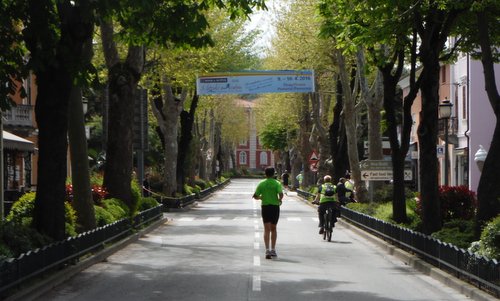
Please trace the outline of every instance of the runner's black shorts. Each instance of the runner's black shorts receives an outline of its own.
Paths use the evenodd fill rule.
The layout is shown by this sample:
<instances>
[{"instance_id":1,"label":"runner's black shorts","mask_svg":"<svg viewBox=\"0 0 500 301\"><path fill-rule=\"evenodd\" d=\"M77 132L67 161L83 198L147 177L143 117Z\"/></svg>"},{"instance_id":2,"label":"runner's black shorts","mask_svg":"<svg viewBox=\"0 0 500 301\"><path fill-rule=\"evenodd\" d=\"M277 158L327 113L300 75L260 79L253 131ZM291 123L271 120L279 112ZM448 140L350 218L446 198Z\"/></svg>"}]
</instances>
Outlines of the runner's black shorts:
<instances>
[{"instance_id":1,"label":"runner's black shorts","mask_svg":"<svg viewBox=\"0 0 500 301\"><path fill-rule=\"evenodd\" d=\"M261 207L262 209L262 215L263 223L270 223L274 225L278 223L280 212L280 207L275 205L265 205Z\"/></svg>"}]
</instances>

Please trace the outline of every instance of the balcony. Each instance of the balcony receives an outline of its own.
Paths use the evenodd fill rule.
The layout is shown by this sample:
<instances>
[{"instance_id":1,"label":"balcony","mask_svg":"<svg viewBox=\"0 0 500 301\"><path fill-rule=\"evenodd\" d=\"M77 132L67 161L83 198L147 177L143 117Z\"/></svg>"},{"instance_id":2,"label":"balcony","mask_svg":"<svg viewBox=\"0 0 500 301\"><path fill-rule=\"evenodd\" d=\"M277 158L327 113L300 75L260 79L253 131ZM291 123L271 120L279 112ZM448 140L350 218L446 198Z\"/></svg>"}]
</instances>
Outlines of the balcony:
<instances>
[{"instance_id":1,"label":"balcony","mask_svg":"<svg viewBox=\"0 0 500 301\"><path fill-rule=\"evenodd\" d=\"M18 105L15 107L13 107L8 111L3 112L4 122L4 126L9 127L34 127L33 122L32 114L33 110L33 106L29 105Z\"/></svg>"},{"instance_id":2,"label":"balcony","mask_svg":"<svg viewBox=\"0 0 500 301\"><path fill-rule=\"evenodd\" d=\"M445 139L446 122L448 122L448 142L451 144L458 144L458 120L456 117L452 117L448 119L439 119L438 122L438 137L442 140L444 141Z\"/></svg>"}]
</instances>

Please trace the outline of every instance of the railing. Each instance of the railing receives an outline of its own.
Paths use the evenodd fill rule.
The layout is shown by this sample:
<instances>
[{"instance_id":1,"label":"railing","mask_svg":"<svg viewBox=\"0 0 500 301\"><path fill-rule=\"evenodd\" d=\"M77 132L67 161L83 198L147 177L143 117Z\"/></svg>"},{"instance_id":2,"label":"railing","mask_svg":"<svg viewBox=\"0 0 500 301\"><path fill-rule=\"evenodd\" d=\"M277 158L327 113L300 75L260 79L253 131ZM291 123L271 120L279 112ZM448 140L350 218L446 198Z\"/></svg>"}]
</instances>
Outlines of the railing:
<instances>
[{"instance_id":1,"label":"railing","mask_svg":"<svg viewBox=\"0 0 500 301\"><path fill-rule=\"evenodd\" d=\"M18 105L15 107L13 107L9 110L2 113L5 118L5 126L20 126L33 127L33 123L32 116L33 106L29 105Z\"/></svg>"},{"instance_id":2,"label":"railing","mask_svg":"<svg viewBox=\"0 0 500 301\"><path fill-rule=\"evenodd\" d=\"M47 272L53 271L70 264L77 262L79 258L92 252L103 248L105 244L119 240L131 234L135 228L139 228L145 224L161 218L163 214L162 204L159 206L143 211L136 215L132 222L128 219L123 219L96 229L80 234L74 237L70 237L65 240L57 242L36 250L27 252L18 257L0 263L0 299L3 299L10 290L23 283Z\"/></svg>"},{"instance_id":3,"label":"railing","mask_svg":"<svg viewBox=\"0 0 500 301\"><path fill-rule=\"evenodd\" d=\"M171 209L180 209L185 208L191 205L198 200L202 200L203 199L215 191L220 189L226 186L231 180L227 179L225 181L216 185L203 190L198 193L194 193L189 195L176 198L172 197L167 197L149 190L148 191L159 203L163 204L165 210L167 211Z\"/></svg>"},{"instance_id":4,"label":"railing","mask_svg":"<svg viewBox=\"0 0 500 301\"><path fill-rule=\"evenodd\" d=\"M413 252L428 262L482 289L491 293L497 297L500 297L500 263L494 259L489 259L475 254L447 243L444 243L430 236L404 228L346 208L342 207L341 212L342 218L346 219L357 226L380 237L401 248ZM305 191L298 190L298 195L306 199L314 195Z\"/></svg>"}]
</instances>

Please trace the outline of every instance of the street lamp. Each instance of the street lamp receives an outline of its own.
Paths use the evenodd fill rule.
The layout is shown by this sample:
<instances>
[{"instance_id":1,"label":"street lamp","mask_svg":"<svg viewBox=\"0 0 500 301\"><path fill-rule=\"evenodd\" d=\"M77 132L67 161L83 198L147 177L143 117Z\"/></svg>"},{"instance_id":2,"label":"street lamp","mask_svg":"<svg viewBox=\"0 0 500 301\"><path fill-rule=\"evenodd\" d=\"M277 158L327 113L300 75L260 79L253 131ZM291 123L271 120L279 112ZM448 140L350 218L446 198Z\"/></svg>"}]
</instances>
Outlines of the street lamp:
<instances>
[{"instance_id":1,"label":"street lamp","mask_svg":"<svg viewBox=\"0 0 500 301\"><path fill-rule=\"evenodd\" d=\"M452 113L452 108L453 104L446 98L446 99L442 101L439 105L439 118L445 120L445 153L444 172L445 178L444 185L448 187L448 166L449 162L448 145L448 128L449 118L451 117Z\"/></svg>"},{"instance_id":2,"label":"street lamp","mask_svg":"<svg viewBox=\"0 0 500 301\"><path fill-rule=\"evenodd\" d=\"M476 163L480 171L481 172L482 172L483 166L487 156L487 152L483 147L482 145L479 145L479 149L478 150L475 154L474 160Z\"/></svg>"}]
</instances>

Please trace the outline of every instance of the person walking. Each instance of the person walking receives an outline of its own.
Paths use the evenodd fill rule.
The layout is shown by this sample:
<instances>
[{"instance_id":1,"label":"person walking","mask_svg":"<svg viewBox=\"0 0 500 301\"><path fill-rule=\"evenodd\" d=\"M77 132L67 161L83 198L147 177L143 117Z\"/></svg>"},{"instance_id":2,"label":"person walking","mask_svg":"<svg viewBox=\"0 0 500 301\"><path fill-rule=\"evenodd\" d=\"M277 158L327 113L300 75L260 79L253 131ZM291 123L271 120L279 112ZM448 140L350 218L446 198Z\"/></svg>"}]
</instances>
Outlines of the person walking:
<instances>
[{"instance_id":1,"label":"person walking","mask_svg":"<svg viewBox=\"0 0 500 301\"><path fill-rule=\"evenodd\" d=\"M338 183L336 187L336 189L338 200L342 206L350 202L350 198L347 195L347 193L352 193L352 190L351 190L347 188L346 187L347 180L344 178L340 178Z\"/></svg>"},{"instance_id":2,"label":"person walking","mask_svg":"<svg viewBox=\"0 0 500 301\"><path fill-rule=\"evenodd\" d=\"M288 189L289 181L289 174L287 170L285 170L283 174L281 176L282 182L285 189Z\"/></svg>"},{"instance_id":3,"label":"person walking","mask_svg":"<svg viewBox=\"0 0 500 301\"><path fill-rule=\"evenodd\" d=\"M282 204L283 194L283 189L281 183L273 178L276 170L272 167L267 167L265 170L266 179L262 181L257 185L253 198L257 200L261 200L261 213L264 226L264 240L266 251L265 255L267 259L277 258L276 248L277 234L277 225L280 213L280 205Z\"/></svg>"},{"instance_id":4,"label":"person walking","mask_svg":"<svg viewBox=\"0 0 500 301\"><path fill-rule=\"evenodd\" d=\"M331 182L332 180L331 176L327 175L323 177L324 183L318 187L318 192L316 198L314 202L315 204L319 204L318 211L319 225L320 229L319 234L324 234L324 215L328 207L332 207L334 214L332 218L332 222L333 228L336 221L337 221L336 216L338 208L338 203L335 198L336 186Z\"/></svg>"}]
</instances>

